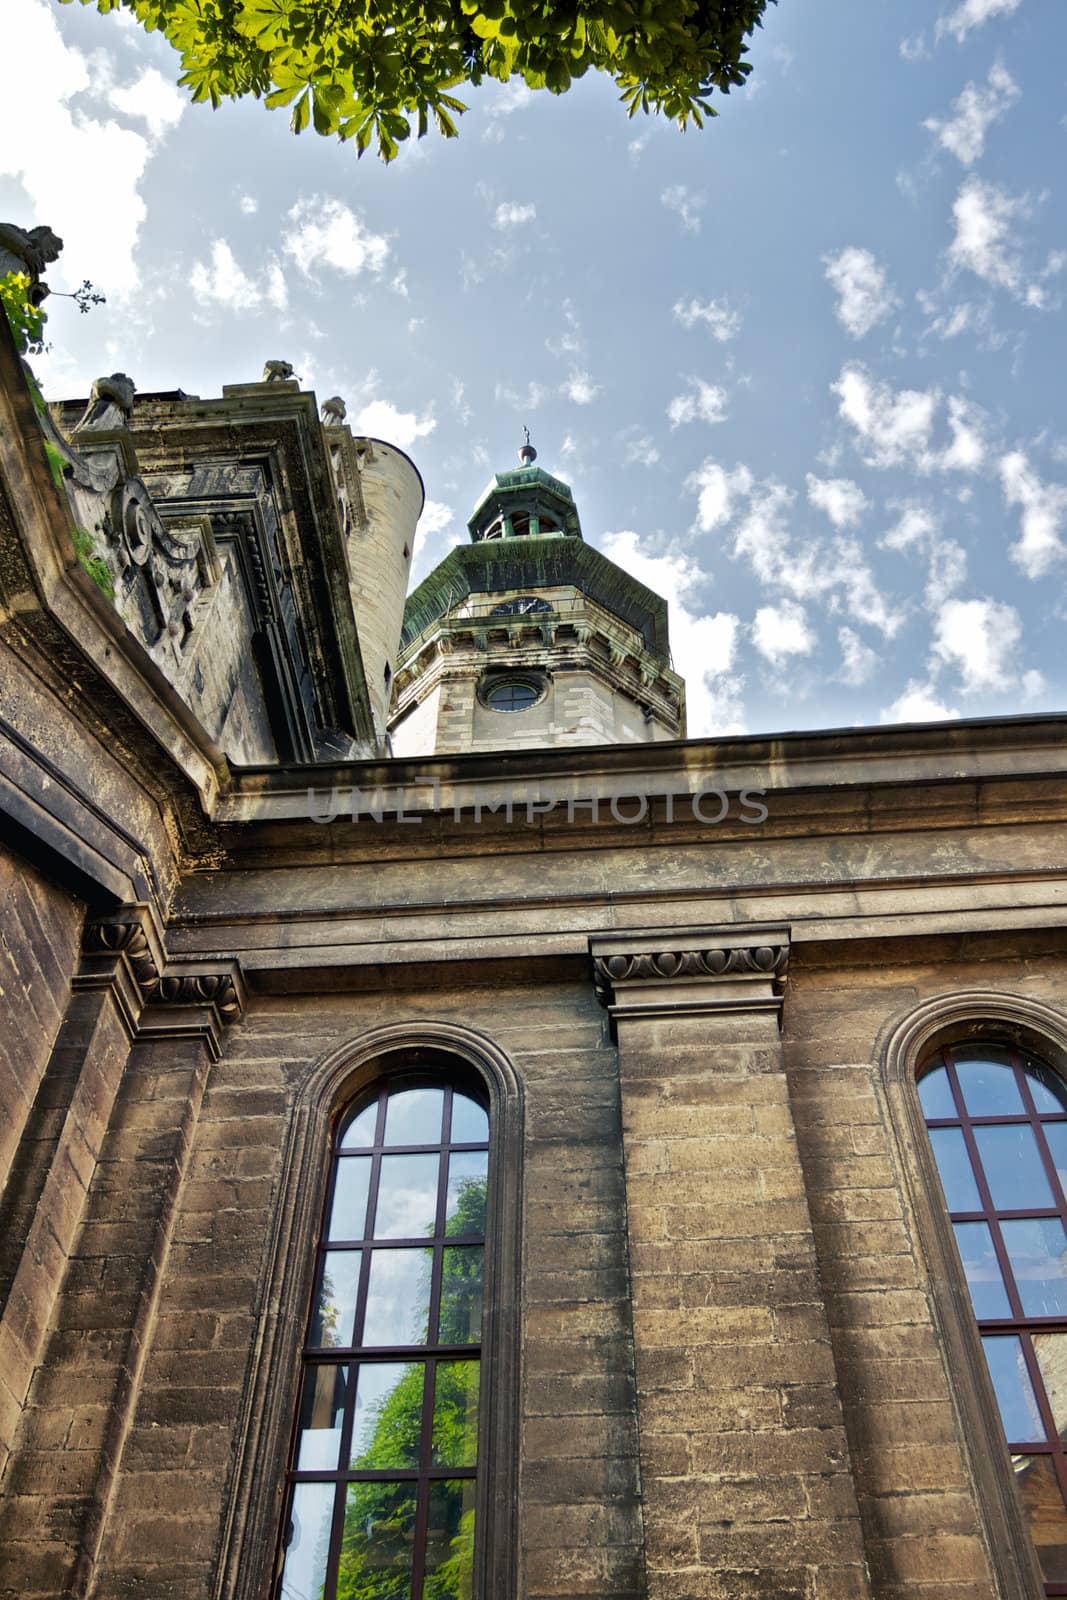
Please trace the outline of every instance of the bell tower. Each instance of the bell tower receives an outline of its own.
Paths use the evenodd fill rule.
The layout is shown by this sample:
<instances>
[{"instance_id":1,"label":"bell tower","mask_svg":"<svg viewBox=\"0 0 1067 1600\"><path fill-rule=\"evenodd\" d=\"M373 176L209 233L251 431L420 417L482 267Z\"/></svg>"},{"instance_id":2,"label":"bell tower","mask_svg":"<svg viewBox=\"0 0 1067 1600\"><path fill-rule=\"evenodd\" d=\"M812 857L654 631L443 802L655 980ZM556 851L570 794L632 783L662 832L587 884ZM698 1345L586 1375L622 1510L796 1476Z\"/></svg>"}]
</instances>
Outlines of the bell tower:
<instances>
[{"instance_id":1,"label":"bell tower","mask_svg":"<svg viewBox=\"0 0 1067 1600\"><path fill-rule=\"evenodd\" d=\"M684 684L670 666L666 602L585 542L571 488L536 464L537 454L526 433L517 468L497 474L482 494L468 522L471 544L453 549L407 600L395 679L396 692L390 726L393 754L407 756L652 741L685 737Z\"/></svg>"}]
</instances>

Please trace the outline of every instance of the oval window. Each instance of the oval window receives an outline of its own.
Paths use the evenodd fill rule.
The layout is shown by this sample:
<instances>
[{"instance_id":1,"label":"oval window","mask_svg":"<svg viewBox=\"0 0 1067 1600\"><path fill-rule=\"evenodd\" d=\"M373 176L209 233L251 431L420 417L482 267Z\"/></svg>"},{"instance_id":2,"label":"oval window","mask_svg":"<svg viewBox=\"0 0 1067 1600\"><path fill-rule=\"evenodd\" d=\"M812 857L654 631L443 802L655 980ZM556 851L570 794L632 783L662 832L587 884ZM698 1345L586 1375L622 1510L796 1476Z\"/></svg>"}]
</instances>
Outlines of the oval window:
<instances>
[{"instance_id":1,"label":"oval window","mask_svg":"<svg viewBox=\"0 0 1067 1600\"><path fill-rule=\"evenodd\" d=\"M507 679L492 686L485 694L485 701L488 707L494 711L515 712L527 709L535 704L540 697L540 685L529 679Z\"/></svg>"}]
</instances>

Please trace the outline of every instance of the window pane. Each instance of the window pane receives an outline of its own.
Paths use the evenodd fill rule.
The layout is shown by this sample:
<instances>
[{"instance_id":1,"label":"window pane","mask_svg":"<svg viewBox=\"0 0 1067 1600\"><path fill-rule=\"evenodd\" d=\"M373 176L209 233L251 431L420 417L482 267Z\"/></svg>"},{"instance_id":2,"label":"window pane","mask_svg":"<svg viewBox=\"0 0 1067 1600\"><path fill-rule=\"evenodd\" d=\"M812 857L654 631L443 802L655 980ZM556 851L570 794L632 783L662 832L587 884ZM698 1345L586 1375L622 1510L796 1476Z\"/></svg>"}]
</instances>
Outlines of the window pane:
<instances>
[{"instance_id":1,"label":"window pane","mask_svg":"<svg viewBox=\"0 0 1067 1600\"><path fill-rule=\"evenodd\" d=\"M447 1235L482 1237L485 1231L486 1184L488 1152L453 1152L449 1159L445 1230Z\"/></svg>"},{"instance_id":2,"label":"window pane","mask_svg":"<svg viewBox=\"0 0 1067 1600\"><path fill-rule=\"evenodd\" d=\"M375 1238L411 1238L432 1236L435 1230L439 1161L437 1154L414 1155L382 1155L374 1232Z\"/></svg>"},{"instance_id":3,"label":"window pane","mask_svg":"<svg viewBox=\"0 0 1067 1600\"><path fill-rule=\"evenodd\" d=\"M962 1130L958 1128L930 1128L929 1134L949 1212L977 1212L983 1209Z\"/></svg>"},{"instance_id":4,"label":"window pane","mask_svg":"<svg viewBox=\"0 0 1067 1600\"><path fill-rule=\"evenodd\" d=\"M1026 1368L1020 1338L1012 1336L984 1336L982 1342L997 1398L1002 1423L1007 1441L1015 1443L1031 1443L1043 1441L1045 1436L1031 1382Z\"/></svg>"},{"instance_id":5,"label":"window pane","mask_svg":"<svg viewBox=\"0 0 1067 1600\"><path fill-rule=\"evenodd\" d=\"M1061 1188L1067 1195L1067 1123L1044 1123L1043 1129L1057 1172Z\"/></svg>"},{"instance_id":6,"label":"window pane","mask_svg":"<svg viewBox=\"0 0 1067 1600\"><path fill-rule=\"evenodd\" d=\"M319 1290L309 1341L313 1346L332 1347L346 1347L352 1345L361 1251L328 1251L324 1258Z\"/></svg>"},{"instance_id":7,"label":"window pane","mask_svg":"<svg viewBox=\"0 0 1067 1600\"><path fill-rule=\"evenodd\" d=\"M331 1239L350 1240L363 1238L370 1178L371 1158L366 1156L339 1157L333 1200L327 1237Z\"/></svg>"},{"instance_id":8,"label":"window pane","mask_svg":"<svg viewBox=\"0 0 1067 1600\"><path fill-rule=\"evenodd\" d=\"M334 1483L304 1483L294 1486L280 1594L283 1600L323 1600L335 1490Z\"/></svg>"},{"instance_id":9,"label":"window pane","mask_svg":"<svg viewBox=\"0 0 1067 1600\"><path fill-rule=\"evenodd\" d=\"M1059 1112L1062 1116L1067 1108L1067 1085L1062 1078L1042 1061L1033 1061L1032 1056L1023 1056L1022 1064L1037 1112Z\"/></svg>"},{"instance_id":10,"label":"window pane","mask_svg":"<svg viewBox=\"0 0 1067 1600\"><path fill-rule=\"evenodd\" d=\"M482 1246L446 1247L443 1252L439 1342L443 1344L478 1344L481 1339L483 1250Z\"/></svg>"},{"instance_id":11,"label":"window pane","mask_svg":"<svg viewBox=\"0 0 1067 1600\"><path fill-rule=\"evenodd\" d=\"M941 1064L925 1074L918 1082L918 1093L924 1115L927 1119L956 1118L959 1114L955 1105L946 1068Z\"/></svg>"},{"instance_id":12,"label":"window pane","mask_svg":"<svg viewBox=\"0 0 1067 1600\"><path fill-rule=\"evenodd\" d=\"M974 1132L994 1206L999 1210L1017 1210L1051 1207L1054 1203L1051 1189L1043 1169L1033 1130L1030 1125L1018 1125L976 1128Z\"/></svg>"},{"instance_id":13,"label":"window pane","mask_svg":"<svg viewBox=\"0 0 1067 1600\"><path fill-rule=\"evenodd\" d=\"M385 1142L389 1145L438 1144L442 1142L442 1133L444 1094L442 1090L435 1088L421 1088L399 1091L389 1096L387 1108Z\"/></svg>"},{"instance_id":14,"label":"window pane","mask_svg":"<svg viewBox=\"0 0 1067 1600\"><path fill-rule=\"evenodd\" d=\"M378 1109L377 1099L352 1118L344 1130L339 1142L342 1149L361 1148L373 1145Z\"/></svg>"},{"instance_id":15,"label":"window pane","mask_svg":"<svg viewBox=\"0 0 1067 1600\"><path fill-rule=\"evenodd\" d=\"M1016 1464L1016 1479L1044 1578L1047 1584L1067 1582L1067 1515L1052 1463L1048 1455L1020 1459Z\"/></svg>"},{"instance_id":16,"label":"window pane","mask_svg":"<svg viewBox=\"0 0 1067 1600\"><path fill-rule=\"evenodd\" d=\"M468 1143L487 1142L489 1127L488 1115L484 1108L469 1096L454 1091L453 1100L451 1140L455 1143Z\"/></svg>"},{"instance_id":17,"label":"window pane","mask_svg":"<svg viewBox=\"0 0 1067 1600\"><path fill-rule=\"evenodd\" d=\"M337 1600L410 1600L416 1498L415 1484L408 1482L350 1482L347 1492L337 1584Z\"/></svg>"},{"instance_id":18,"label":"window pane","mask_svg":"<svg viewBox=\"0 0 1067 1600\"><path fill-rule=\"evenodd\" d=\"M956 1059L956 1068L967 1110L971 1116L1017 1115L1025 1111L1012 1068L1009 1063L1006 1052L989 1050L987 1059L985 1051L981 1059Z\"/></svg>"},{"instance_id":19,"label":"window pane","mask_svg":"<svg viewBox=\"0 0 1067 1600\"><path fill-rule=\"evenodd\" d=\"M954 1224L954 1230L976 1317L980 1320L987 1318L1010 1317L1010 1306L996 1257L988 1224L981 1222Z\"/></svg>"},{"instance_id":20,"label":"window pane","mask_svg":"<svg viewBox=\"0 0 1067 1600\"><path fill-rule=\"evenodd\" d=\"M435 1464L454 1467L476 1465L477 1454L478 1416L480 1374L480 1361L438 1361L436 1368L433 1422L433 1460Z\"/></svg>"},{"instance_id":21,"label":"window pane","mask_svg":"<svg viewBox=\"0 0 1067 1600\"><path fill-rule=\"evenodd\" d=\"M471 1600L473 1577L475 1504L474 1479L432 1482L430 1487L426 1571L423 1600Z\"/></svg>"},{"instance_id":22,"label":"window pane","mask_svg":"<svg viewBox=\"0 0 1067 1600\"><path fill-rule=\"evenodd\" d=\"M339 1464L344 1406L346 1397L348 1372L347 1366L319 1365L309 1368L306 1375L301 1407L296 1465L297 1471L337 1471Z\"/></svg>"},{"instance_id":23,"label":"window pane","mask_svg":"<svg viewBox=\"0 0 1067 1600\"><path fill-rule=\"evenodd\" d=\"M359 1368L351 1451L351 1468L383 1470L417 1467L422 1416L425 1363L363 1363Z\"/></svg>"},{"instance_id":24,"label":"window pane","mask_svg":"<svg viewBox=\"0 0 1067 1600\"><path fill-rule=\"evenodd\" d=\"M369 1288L362 1343L368 1346L425 1344L427 1336L432 1250L410 1248L406 1249L375 1249L371 1255Z\"/></svg>"},{"instance_id":25,"label":"window pane","mask_svg":"<svg viewBox=\"0 0 1067 1600\"><path fill-rule=\"evenodd\" d=\"M1067 1314L1067 1236L1059 1219L1038 1219L1006 1221L1001 1226L1025 1316L1052 1316Z\"/></svg>"},{"instance_id":26,"label":"window pane","mask_svg":"<svg viewBox=\"0 0 1067 1600\"><path fill-rule=\"evenodd\" d=\"M1067 1109L1067 1084L1059 1074L1044 1064L1024 1057L1025 1072L1038 1113L1064 1113Z\"/></svg>"},{"instance_id":27,"label":"window pane","mask_svg":"<svg viewBox=\"0 0 1067 1600\"><path fill-rule=\"evenodd\" d=\"M1032 1340L1057 1431L1060 1437L1067 1437L1067 1333L1034 1333Z\"/></svg>"}]
</instances>

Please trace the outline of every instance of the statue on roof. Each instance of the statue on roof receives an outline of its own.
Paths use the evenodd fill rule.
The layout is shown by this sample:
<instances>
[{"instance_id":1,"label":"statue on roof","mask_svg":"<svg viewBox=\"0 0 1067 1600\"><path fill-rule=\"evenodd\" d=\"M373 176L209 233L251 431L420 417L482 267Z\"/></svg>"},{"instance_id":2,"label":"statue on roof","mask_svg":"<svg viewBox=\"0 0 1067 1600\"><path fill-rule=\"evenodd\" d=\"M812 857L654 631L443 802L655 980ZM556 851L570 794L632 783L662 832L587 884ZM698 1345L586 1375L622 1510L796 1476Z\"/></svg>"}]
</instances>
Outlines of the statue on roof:
<instances>
[{"instance_id":1,"label":"statue on roof","mask_svg":"<svg viewBox=\"0 0 1067 1600\"><path fill-rule=\"evenodd\" d=\"M15 224L0 222L0 277L5 277L14 272L29 276L31 285L27 298L35 307L39 307L50 291L41 276L47 266L57 260L63 248L63 241L45 224L26 230Z\"/></svg>"},{"instance_id":2,"label":"statue on roof","mask_svg":"<svg viewBox=\"0 0 1067 1600\"><path fill-rule=\"evenodd\" d=\"M135 384L125 373L115 373L97 378L93 383L88 404L84 413L72 431L107 431L127 427L132 413L135 395Z\"/></svg>"},{"instance_id":3,"label":"statue on roof","mask_svg":"<svg viewBox=\"0 0 1067 1600\"><path fill-rule=\"evenodd\" d=\"M286 361L271 359L264 364L262 382L267 383L292 380L296 377L292 364Z\"/></svg>"}]
</instances>

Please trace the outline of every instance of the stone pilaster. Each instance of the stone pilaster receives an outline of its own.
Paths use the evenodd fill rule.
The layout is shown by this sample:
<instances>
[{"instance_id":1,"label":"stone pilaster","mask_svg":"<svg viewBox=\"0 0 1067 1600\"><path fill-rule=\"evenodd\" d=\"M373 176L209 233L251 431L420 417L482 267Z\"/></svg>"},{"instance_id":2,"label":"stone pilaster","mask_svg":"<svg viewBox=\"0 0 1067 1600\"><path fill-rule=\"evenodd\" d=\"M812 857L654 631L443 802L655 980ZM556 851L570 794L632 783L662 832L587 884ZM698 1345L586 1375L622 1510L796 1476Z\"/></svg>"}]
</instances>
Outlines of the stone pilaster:
<instances>
[{"instance_id":1,"label":"stone pilaster","mask_svg":"<svg viewBox=\"0 0 1067 1600\"><path fill-rule=\"evenodd\" d=\"M649 1600L737 1600L773 1596L775 1600L866 1600L870 1592L825 1312L817 1278L811 1223L783 1068L779 1029L790 939L786 928L732 927L604 936L590 941L597 992L611 1014L619 1054Z\"/></svg>"},{"instance_id":2,"label":"stone pilaster","mask_svg":"<svg viewBox=\"0 0 1067 1600\"><path fill-rule=\"evenodd\" d=\"M6 1480L6 1575L22 1595L79 1598L89 1594L115 1493L171 1242L178 1196L211 1063L219 1057L222 1030L242 1013L239 971L182 963L163 972L146 961L118 982L119 991L134 1002L124 979L130 977L142 1002L112 1090L98 1154L85 1180L81 1225L71 1246L60 1293L54 1293L45 1349L31 1386ZM102 993L106 986L97 982L94 950L86 992ZM141 950L135 939L121 951L128 968Z\"/></svg>"},{"instance_id":3,"label":"stone pilaster","mask_svg":"<svg viewBox=\"0 0 1067 1600\"><path fill-rule=\"evenodd\" d=\"M25 1127L0 1206L0 1474L6 1465L32 1374L40 1360L55 1301L66 1270L125 1063L147 995L158 985L162 957L158 932L148 905L131 905L85 926L80 964L71 984L73 991Z\"/></svg>"}]
</instances>

